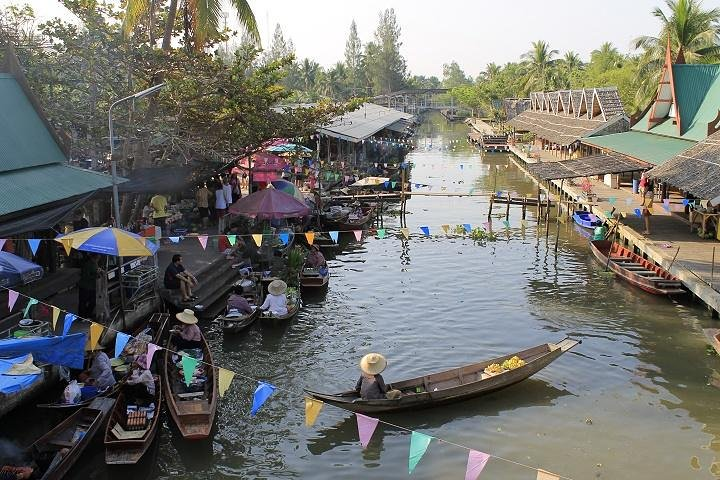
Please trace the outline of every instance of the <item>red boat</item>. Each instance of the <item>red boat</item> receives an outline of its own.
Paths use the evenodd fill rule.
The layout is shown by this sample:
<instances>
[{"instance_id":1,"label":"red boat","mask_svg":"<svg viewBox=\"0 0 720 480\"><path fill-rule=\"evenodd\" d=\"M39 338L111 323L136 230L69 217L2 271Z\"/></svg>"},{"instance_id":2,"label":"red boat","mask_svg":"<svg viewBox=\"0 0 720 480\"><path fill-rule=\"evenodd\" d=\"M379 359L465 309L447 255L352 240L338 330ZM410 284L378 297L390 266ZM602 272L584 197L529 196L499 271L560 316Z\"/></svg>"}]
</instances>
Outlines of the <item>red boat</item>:
<instances>
[{"instance_id":1,"label":"red boat","mask_svg":"<svg viewBox=\"0 0 720 480\"><path fill-rule=\"evenodd\" d=\"M647 292L658 295L676 295L685 293L680 280L661 267L656 265L617 243L605 240L590 241L592 251L595 256L603 265L607 265L613 272L624 280L638 287ZM608 253L610 258L608 263Z\"/></svg>"}]
</instances>

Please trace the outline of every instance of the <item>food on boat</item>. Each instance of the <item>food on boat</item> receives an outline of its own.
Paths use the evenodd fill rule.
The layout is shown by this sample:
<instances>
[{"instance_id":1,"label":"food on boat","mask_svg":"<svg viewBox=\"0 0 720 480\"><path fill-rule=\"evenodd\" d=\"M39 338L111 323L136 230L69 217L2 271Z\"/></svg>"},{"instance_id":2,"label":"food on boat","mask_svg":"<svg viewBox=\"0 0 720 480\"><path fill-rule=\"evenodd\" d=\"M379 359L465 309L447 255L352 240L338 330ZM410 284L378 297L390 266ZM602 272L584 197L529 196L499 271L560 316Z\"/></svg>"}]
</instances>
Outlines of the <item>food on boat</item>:
<instances>
[{"instance_id":1,"label":"food on boat","mask_svg":"<svg viewBox=\"0 0 720 480\"><path fill-rule=\"evenodd\" d=\"M509 359L504 361L501 365L503 369L508 370L512 370L523 366L527 363L517 356L514 356Z\"/></svg>"},{"instance_id":2,"label":"food on boat","mask_svg":"<svg viewBox=\"0 0 720 480\"><path fill-rule=\"evenodd\" d=\"M500 364L494 363L486 367L484 371L488 374L496 374L501 373L505 370L503 368Z\"/></svg>"}]
</instances>

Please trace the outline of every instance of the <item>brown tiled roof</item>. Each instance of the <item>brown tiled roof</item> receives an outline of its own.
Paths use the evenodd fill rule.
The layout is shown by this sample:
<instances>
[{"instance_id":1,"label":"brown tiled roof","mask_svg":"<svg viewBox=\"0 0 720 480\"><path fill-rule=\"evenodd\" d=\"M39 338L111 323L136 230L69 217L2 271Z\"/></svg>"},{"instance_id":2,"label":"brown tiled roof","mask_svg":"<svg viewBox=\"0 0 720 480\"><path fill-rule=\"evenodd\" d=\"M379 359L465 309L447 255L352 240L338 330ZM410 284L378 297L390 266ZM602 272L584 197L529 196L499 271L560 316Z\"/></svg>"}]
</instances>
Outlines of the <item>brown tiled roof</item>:
<instances>
[{"instance_id":1,"label":"brown tiled roof","mask_svg":"<svg viewBox=\"0 0 720 480\"><path fill-rule=\"evenodd\" d=\"M598 175L613 174L636 171L648 169L649 164L631 158L620 154L610 154L608 155L593 155L573 160L541 162L527 165L528 171L540 180L555 180L567 178L573 178Z\"/></svg>"},{"instance_id":2,"label":"brown tiled roof","mask_svg":"<svg viewBox=\"0 0 720 480\"><path fill-rule=\"evenodd\" d=\"M578 112L580 111L583 91L581 90L572 90L571 93L572 111L574 112L574 116L578 117Z\"/></svg>"},{"instance_id":3,"label":"brown tiled roof","mask_svg":"<svg viewBox=\"0 0 720 480\"><path fill-rule=\"evenodd\" d=\"M563 90L559 92L559 96L561 108L559 110L565 114L569 114L571 110L570 104L571 92L570 90Z\"/></svg>"},{"instance_id":4,"label":"brown tiled roof","mask_svg":"<svg viewBox=\"0 0 720 480\"><path fill-rule=\"evenodd\" d=\"M720 130L688 149L649 171L648 174L684 191L692 193L697 198L712 200L720 195Z\"/></svg>"},{"instance_id":5,"label":"brown tiled roof","mask_svg":"<svg viewBox=\"0 0 720 480\"><path fill-rule=\"evenodd\" d=\"M602 111L607 119L615 115L621 114L625 114L624 108L618 92L617 88L613 87L607 87L603 88L596 88L596 101L599 101Z\"/></svg>"},{"instance_id":6,"label":"brown tiled roof","mask_svg":"<svg viewBox=\"0 0 720 480\"><path fill-rule=\"evenodd\" d=\"M528 131L533 133L540 137L560 145L568 145L572 143L606 123L601 119L589 120L585 118L575 118L563 115L556 115L551 113L532 111L528 110L513 118L508 123L519 131Z\"/></svg>"}]
</instances>

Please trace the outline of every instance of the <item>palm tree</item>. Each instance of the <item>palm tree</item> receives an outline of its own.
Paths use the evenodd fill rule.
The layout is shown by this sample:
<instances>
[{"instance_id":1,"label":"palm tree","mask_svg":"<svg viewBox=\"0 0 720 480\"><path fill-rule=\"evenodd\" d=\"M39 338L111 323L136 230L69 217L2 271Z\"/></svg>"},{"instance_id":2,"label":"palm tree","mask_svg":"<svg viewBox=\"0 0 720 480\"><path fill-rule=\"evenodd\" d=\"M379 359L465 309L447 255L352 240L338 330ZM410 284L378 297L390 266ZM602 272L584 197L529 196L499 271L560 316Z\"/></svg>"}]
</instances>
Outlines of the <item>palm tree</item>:
<instances>
[{"instance_id":1,"label":"palm tree","mask_svg":"<svg viewBox=\"0 0 720 480\"><path fill-rule=\"evenodd\" d=\"M580 71L585 67L580 57L576 52L572 51L568 51L564 56L561 62L562 64L563 73L565 77L564 88L571 88L572 84L573 77L576 72Z\"/></svg>"},{"instance_id":2,"label":"palm tree","mask_svg":"<svg viewBox=\"0 0 720 480\"><path fill-rule=\"evenodd\" d=\"M171 47L172 33L175 26L178 8L182 8L188 21L184 23L186 37L191 38L195 49L201 50L207 39L219 35L223 0L169 0L162 49L168 51ZM145 19L149 19L150 31L153 27L155 10L160 0L127 0L125 16L123 24L125 33L128 34ZM249 5L247 0L229 0L230 5L235 9L239 21L254 41L260 43L260 38L255 17Z\"/></svg>"},{"instance_id":3,"label":"palm tree","mask_svg":"<svg viewBox=\"0 0 720 480\"><path fill-rule=\"evenodd\" d=\"M613 68L618 68L622 66L623 57L611 42L606 42L601 45L599 49L593 50L591 53L591 63L597 64L600 72L604 72Z\"/></svg>"},{"instance_id":4,"label":"palm tree","mask_svg":"<svg viewBox=\"0 0 720 480\"><path fill-rule=\"evenodd\" d=\"M662 25L660 32L657 37L643 36L634 39L632 43L635 49L643 49L638 70L638 74L641 84L637 98L647 101L654 91L657 85L657 79L665 58L665 50L669 39L673 58L676 58L681 51L686 63L703 63L715 61L720 58L720 8L704 10L698 0L665 0L666 5L670 11L668 16L659 6L653 10L652 15L659 19Z\"/></svg>"},{"instance_id":5,"label":"palm tree","mask_svg":"<svg viewBox=\"0 0 720 480\"><path fill-rule=\"evenodd\" d=\"M533 49L522 55L523 62L526 68L526 72L523 78L522 87L525 92L536 90L545 90L551 78L552 68L556 61L553 57L558 54L558 50L551 50L548 44L545 41L539 40L532 43Z\"/></svg>"},{"instance_id":6,"label":"palm tree","mask_svg":"<svg viewBox=\"0 0 720 480\"><path fill-rule=\"evenodd\" d=\"M315 85L316 80L320 69L320 65L316 62L307 58L306 57L300 65L300 77L304 83L305 91L308 93L312 91Z\"/></svg>"},{"instance_id":7,"label":"palm tree","mask_svg":"<svg viewBox=\"0 0 720 480\"><path fill-rule=\"evenodd\" d=\"M482 74L486 80L491 81L500 73L502 67L492 62L488 64L487 63L485 71Z\"/></svg>"}]
</instances>

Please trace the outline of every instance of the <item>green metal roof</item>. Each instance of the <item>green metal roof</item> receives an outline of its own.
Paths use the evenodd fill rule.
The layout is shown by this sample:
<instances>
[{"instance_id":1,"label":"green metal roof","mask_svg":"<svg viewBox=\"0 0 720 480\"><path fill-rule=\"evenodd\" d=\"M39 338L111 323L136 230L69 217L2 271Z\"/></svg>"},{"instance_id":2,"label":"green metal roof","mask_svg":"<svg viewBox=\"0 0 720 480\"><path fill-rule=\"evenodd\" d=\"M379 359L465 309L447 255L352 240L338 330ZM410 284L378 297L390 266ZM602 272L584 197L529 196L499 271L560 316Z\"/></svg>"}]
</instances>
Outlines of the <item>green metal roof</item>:
<instances>
[{"instance_id":1,"label":"green metal roof","mask_svg":"<svg viewBox=\"0 0 720 480\"><path fill-rule=\"evenodd\" d=\"M89 193L96 190L112 186L111 176L62 164L54 164L39 166L0 173L0 216L69 198ZM128 181L123 178L119 178L118 183Z\"/></svg>"},{"instance_id":2,"label":"green metal roof","mask_svg":"<svg viewBox=\"0 0 720 480\"><path fill-rule=\"evenodd\" d=\"M590 145L626 155L636 159L659 165L697 143L695 141L658 135L651 133L634 130L621 133L584 138L581 142Z\"/></svg>"},{"instance_id":3,"label":"green metal roof","mask_svg":"<svg viewBox=\"0 0 720 480\"><path fill-rule=\"evenodd\" d=\"M673 66L673 75L675 87L675 93L682 124L682 131L680 135L676 124L669 118L651 129L650 132L662 135L684 138L689 140L700 141L707 137L707 124L716 118L720 104L720 64L682 64ZM634 126L632 130L647 131L648 119L651 111L648 111L644 117Z\"/></svg>"},{"instance_id":4,"label":"green metal roof","mask_svg":"<svg viewBox=\"0 0 720 480\"><path fill-rule=\"evenodd\" d=\"M41 165L66 162L65 156L52 135L18 83L12 75L0 72L0 172Z\"/></svg>"}]
</instances>

